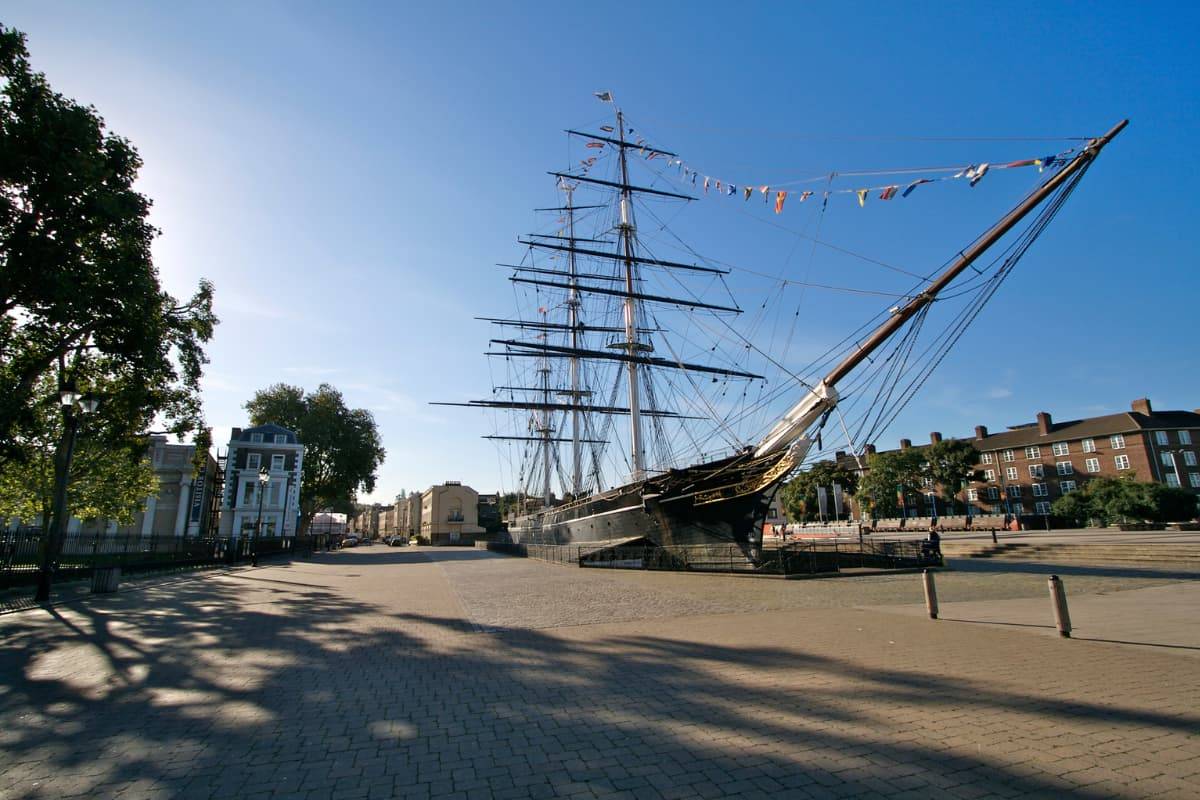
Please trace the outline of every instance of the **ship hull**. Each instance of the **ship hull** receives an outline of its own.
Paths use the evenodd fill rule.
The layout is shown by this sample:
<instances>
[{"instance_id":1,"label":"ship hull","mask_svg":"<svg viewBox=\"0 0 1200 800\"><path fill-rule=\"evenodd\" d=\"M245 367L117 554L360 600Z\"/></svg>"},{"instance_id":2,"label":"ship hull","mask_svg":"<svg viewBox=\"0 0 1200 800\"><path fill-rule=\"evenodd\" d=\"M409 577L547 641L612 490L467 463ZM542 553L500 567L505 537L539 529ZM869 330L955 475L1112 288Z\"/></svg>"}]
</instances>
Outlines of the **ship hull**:
<instances>
[{"instance_id":1,"label":"ship hull","mask_svg":"<svg viewBox=\"0 0 1200 800\"><path fill-rule=\"evenodd\" d=\"M661 546L732 544L758 547L767 512L781 481L795 465L793 453L784 453L756 459L746 454L677 471L623 486L589 498L522 517L510 524L510 534L514 542L529 544L582 544L641 538Z\"/></svg>"}]
</instances>

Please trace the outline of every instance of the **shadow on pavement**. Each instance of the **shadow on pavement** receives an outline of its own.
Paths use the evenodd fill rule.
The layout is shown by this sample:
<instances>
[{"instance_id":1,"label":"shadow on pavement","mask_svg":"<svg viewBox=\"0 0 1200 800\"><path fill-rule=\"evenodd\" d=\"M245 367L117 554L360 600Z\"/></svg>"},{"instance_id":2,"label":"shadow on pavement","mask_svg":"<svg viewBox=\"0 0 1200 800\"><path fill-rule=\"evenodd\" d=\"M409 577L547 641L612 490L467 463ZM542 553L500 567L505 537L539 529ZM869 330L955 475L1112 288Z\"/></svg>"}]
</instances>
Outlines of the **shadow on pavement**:
<instances>
[{"instance_id":1,"label":"shadow on pavement","mask_svg":"<svg viewBox=\"0 0 1200 800\"><path fill-rule=\"evenodd\" d=\"M1050 722L1073 718L1191 736L1200 726L1200 718L1020 694L975 681L908 671L873 670L831 656L775 647L738 648L638 635L572 641L527 628L474 635L464 619L396 612L305 583L238 575L236 579L199 580L71 607L64 612L33 612L6 620L0 642L0 760L0 796L17 798L52 798L131 786L154 787L161 796L350 796L394 792L396 797L513 790L518 778L538 787L530 796L566 796L586 787L597 793L692 787L684 792L712 796L836 788L840 797L905 787L957 787L967 772L980 794L1105 796L1032 771L1017 771L987 752L965 754L920 736L895 734L879 708L959 708L964 718L1033 717ZM471 552L424 550L368 555L377 564L473 557ZM803 672L802 687L764 685L763 675ZM359 563L355 553L337 553L328 563Z\"/></svg>"},{"instance_id":2,"label":"shadow on pavement","mask_svg":"<svg viewBox=\"0 0 1200 800\"><path fill-rule=\"evenodd\" d=\"M1001 573L1023 573L1041 575L1116 577L1143 578L1156 578L1174 580L1193 580L1200 579L1200 570L1166 570L1159 568L1147 568L1116 566L1040 563L1013 560L961 559L946 558L946 564L958 572Z\"/></svg>"}]
</instances>

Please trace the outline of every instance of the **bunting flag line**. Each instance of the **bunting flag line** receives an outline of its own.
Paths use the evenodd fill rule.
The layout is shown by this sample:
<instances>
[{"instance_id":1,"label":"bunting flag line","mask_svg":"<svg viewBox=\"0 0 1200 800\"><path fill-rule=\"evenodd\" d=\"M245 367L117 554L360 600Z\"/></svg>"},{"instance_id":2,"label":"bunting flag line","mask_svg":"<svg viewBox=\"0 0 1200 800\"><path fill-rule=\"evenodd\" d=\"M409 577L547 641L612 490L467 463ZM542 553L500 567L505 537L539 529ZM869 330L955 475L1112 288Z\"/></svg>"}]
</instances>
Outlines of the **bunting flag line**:
<instances>
[{"instance_id":1,"label":"bunting flag line","mask_svg":"<svg viewBox=\"0 0 1200 800\"><path fill-rule=\"evenodd\" d=\"M879 199L884 200L891 200L895 195L899 186L893 185L885 188L879 196Z\"/></svg>"},{"instance_id":2,"label":"bunting flag line","mask_svg":"<svg viewBox=\"0 0 1200 800\"><path fill-rule=\"evenodd\" d=\"M614 133L614 127L610 125L603 125L599 127L601 131L609 133Z\"/></svg>"},{"instance_id":3,"label":"bunting flag line","mask_svg":"<svg viewBox=\"0 0 1200 800\"><path fill-rule=\"evenodd\" d=\"M860 189L855 191L855 193L857 196L860 207L865 207L865 203L866 197L870 190L868 189Z\"/></svg>"},{"instance_id":4,"label":"bunting flag line","mask_svg":"<svg viewBox=\"0 0 1200 800\"><path fill-rule=\"evenodd\" d=\"M744 193L744 200L749 200L753 192L753 187L747 186L743 189Z\"/></svg>"},{"instance_id":5,"label":"bunting flag line","mask_svg":"<svg viewBox=\"0 0 1200 800\"><path fill-rule=\"evenodd\" d=\"M610 91L601 91L597 92L593 92L595 97L602 102L609 103L613 103L612 95Z\"/></svg>"},{"instance_id":6,"label":"bunting flag line","mask_svg":"<svg viewBox=\"0 0 1200 800\"><path fill-rule=\"evenodd\" d=\"M907 185L901 194L901 198L907 197L918 186L924 184L934 182L930 179L922 178L913 181Z\"/></svg>"},{"instance_id":7,"label":"bunting flag line","mask_svg":"<svg viewBox=\"0 0 1200 800\"><path fill-rule=\"evenodd\" d=\"M759 186L759 191L763 194L764 198L764 203L768 202L769 189L770 187L766 185Z\"/></svg>"},{"instance_id":8,"label":"bunting flag line","mask_svg":"<svg viewBox=\"0 0 1200 800\"><path fill-rule=\"evenodd\" d=\"M975 171L974 175L970 177L969 185L973 187L982 179L989 169L989 164L985 162L980 165Z\"/></svg>"},{"instance_id":9,"label":"bunting flag line","mask_svg":"<svg viewBox=\"0 0 1200 800\"><path fill-rule=\"evenodd\" d=\"M802 203L810 197L814 192L806 190L801 193L799 200Z\"/></svg>"},{"instance_id":10,"label":"bunting flag line","mask_svg":"<svg viewBox=\"0 0 1200 800\"><path fill-rule=\"evenodd\" d=\"M727 194L731 196L736 195L736 186L732 184L727 184Z\"/></svg>"},{"instance_id":11,"label":"bunting flag line","mask_svg":"<svg viewBox=\"0 0 1200 800\"><path fill-rule=\"evenodd\" d=\"M776 194L775 211L776 215L782 212L788 192L786 191L779 191Z\"/></svg>"},{"instance_id":12,"label":"bunting flag line","mask_svg":"<svg viewBox=\"0 0 1200 800\"><path fill-rule=\"evenodd\" d=\"M710 180L708 176L705 176L704 182L703 187L704 185L704 192L707 194L709 190Z\"/></svg>"},{"instance_id":13,"label":"bunting flag line","mask_svg":"<svg viewBox=\"0 0 1200 800\"><path fill-rule=\"evenodd\" d=\"M586 143L586 147L591 148L598 149L602 149L606 146L604 142L591 141Z\"/></svg>"}]
</instances>

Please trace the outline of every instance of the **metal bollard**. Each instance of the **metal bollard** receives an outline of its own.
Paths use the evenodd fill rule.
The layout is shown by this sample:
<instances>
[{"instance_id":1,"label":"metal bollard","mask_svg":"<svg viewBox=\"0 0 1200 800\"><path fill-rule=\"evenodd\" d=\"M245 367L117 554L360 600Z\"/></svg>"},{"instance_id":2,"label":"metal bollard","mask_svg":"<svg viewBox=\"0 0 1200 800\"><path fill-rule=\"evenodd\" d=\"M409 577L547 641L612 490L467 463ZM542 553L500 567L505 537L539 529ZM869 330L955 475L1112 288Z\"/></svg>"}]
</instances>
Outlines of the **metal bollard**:
<instances>
[{"instance_id":1,"label":"metal bollard","mask_svg":"<svg viewBox=\"0 0 1200 800\"><path fill-rule=\"evenodd\" d=\"M1048 586L1053 606L1056 625L1061 636L1065 638L1070 638L1072 629L1064 586L1058 575L1052 575L1048 580Z\"/></svg>"},{"instance_id":2,"label":"metal bollard","mask_svg":"<svg viewBox=\"0 0 1200 800\"><path fill-rule=\"evenodd\" d=\"M998 544L997 532L994 527L991 531L992 540L994 544Z\"/></svg>"},{"instance_id":3,"label":"metal bollard","mask_svg":"<svg viewBox=\"0 0 1200 800\"><path fill-rule=\"evenodd\" d=\"M923 579L926 604L930 618L936 620L938 617L938 604L934 574L931 570L925 569L923 572Z\"/></svg>"}]
</instances>

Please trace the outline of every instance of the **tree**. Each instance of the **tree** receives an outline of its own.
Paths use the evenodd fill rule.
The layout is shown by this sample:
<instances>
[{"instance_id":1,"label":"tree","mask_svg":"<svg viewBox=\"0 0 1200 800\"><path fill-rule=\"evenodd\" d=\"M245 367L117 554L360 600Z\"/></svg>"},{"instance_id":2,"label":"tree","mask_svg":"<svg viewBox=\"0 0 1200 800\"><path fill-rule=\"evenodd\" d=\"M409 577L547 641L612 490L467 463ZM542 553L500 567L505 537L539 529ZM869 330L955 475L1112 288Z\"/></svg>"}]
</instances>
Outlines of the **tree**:
<instances>
[{"instance_id":1,"label":"tree","mask_svg":"<svg viewBox=\"0 0 1200 800\"><path fill-rule=\"evenodd\" d=\"M1087 481L1079 491L1065 495L1054 502L1051 507L1053 513L1078 525L1085 525L1094 521L1105 527L1109 524L1148 521L1181 521L1196 518L1196 496L1185 490L1154 483L1137 482L1132 476L1119 478L1097 477Z\"/></svg>"},{"instance_id":2,"label":"tree","mask_svg":"<svg viewBox=\"0 0 1200 800\"><path fill-rule=\"evenodd\" d=\"M283 384L276 384L259 392L245 405L253 425L277 424L296 432L304 448L301 500L300 533L305 532L315 514L324 507L347 514L355 514L357 492L374 492L377 469L386 456L372 415L368 410L347 408L341 393L329 384L322 384L315 392L306 394L302 388Z\"/></svg>"},{"instance_id":3,"label":"tree","mask_svg":"<svg viewBox=\"0 0 1200 800\"><path fill-rule=\"evenodd\" d=\"M899 513L899 494L907 495L920 490L924 471L922 465L925 460L924 451L913 448L873 454L868 457L868 470L860 482L858 497L864 498L870 509L871 516L893 516Z\"/></svg>"},{"instance_id":4,"label":"tree","mask_svg":"<svg viewBox=\"0 0 1200 800\"><path fill-rule=\"evenodd\" d=\"M83 418L69 475L67 514L83 520L111 519L127 525L149 496L157 494L158 483L146 454L145 439L130 443L113 437L109 428L109 415L102 405L97 413ZM60 411L55 382L47 378L39 382L33 411L12 444L21 457L0 462L0 519L15 518L28 524L39 518L44 534L51 524L55 483L55 455L63 436L63 417Z\"/></svg>"},{"instance_id":5,"label":"tree","mask_svg":"<svg viewBox=\"0 0 1200 800\"><path fill-rule=\"evenodd\" d=\"M798 473L780 489L780 500L789 517L794 520L809 520L817 517L819 513L818 487L824 486L828 489L834 484L840 485L844 493L851 496L855 494L858 486L858 473L840 467L833 461L822 461L814 464L807 470Z\"/></svg>"},{"instance_id":6,"label":"tree","mask_svg":"<svg viewBox=\"0 0 1200 800\"><path fill-rule=\"evenodd\" d=\"M979 474L975 467L978 462L979 456L977 449L969 442L964 440L944 439L931 445L923 450L925 462L924 475L940 488L943 497L952 513L957 509L957 500L963 489L969 481L979 479Z\"/></svg>"},{"instance_id":7,"label":"tree","mask_svg":"<svg viewBox=\"0 0 1200 800\"><path fill-rule=\"evenodd\" d=\"M1180 522L1197 518L1197 496L1185 489L1157 484L1149 484L1149 498L1155 510L1155 520L1163 522Z\"/></svg>"},{"instance_id":8,"label":"tree","mask_svg":"<svg viewBox=\"0 0 1200 800\"><path fill-rule=\"evenodd\" d=\"M181 303L162 290L150 251L157 230L147 222L151 201L133 188L142 161L130 142L107 131L97 111L52 91L44 76L31 70L24 34L0 25L0 326L0 460L28 456L17 444L20 436L38 428L38 386L47 376L80 384L82 375L104 378L116 395L105 397L114 430L135 438L160 414L174 434L200 433L198 457L207 452L198 384L206 358L203 349L217 321L212 311L212 285L202 280L192 299Z\"/></svg>"}]
</instances>

